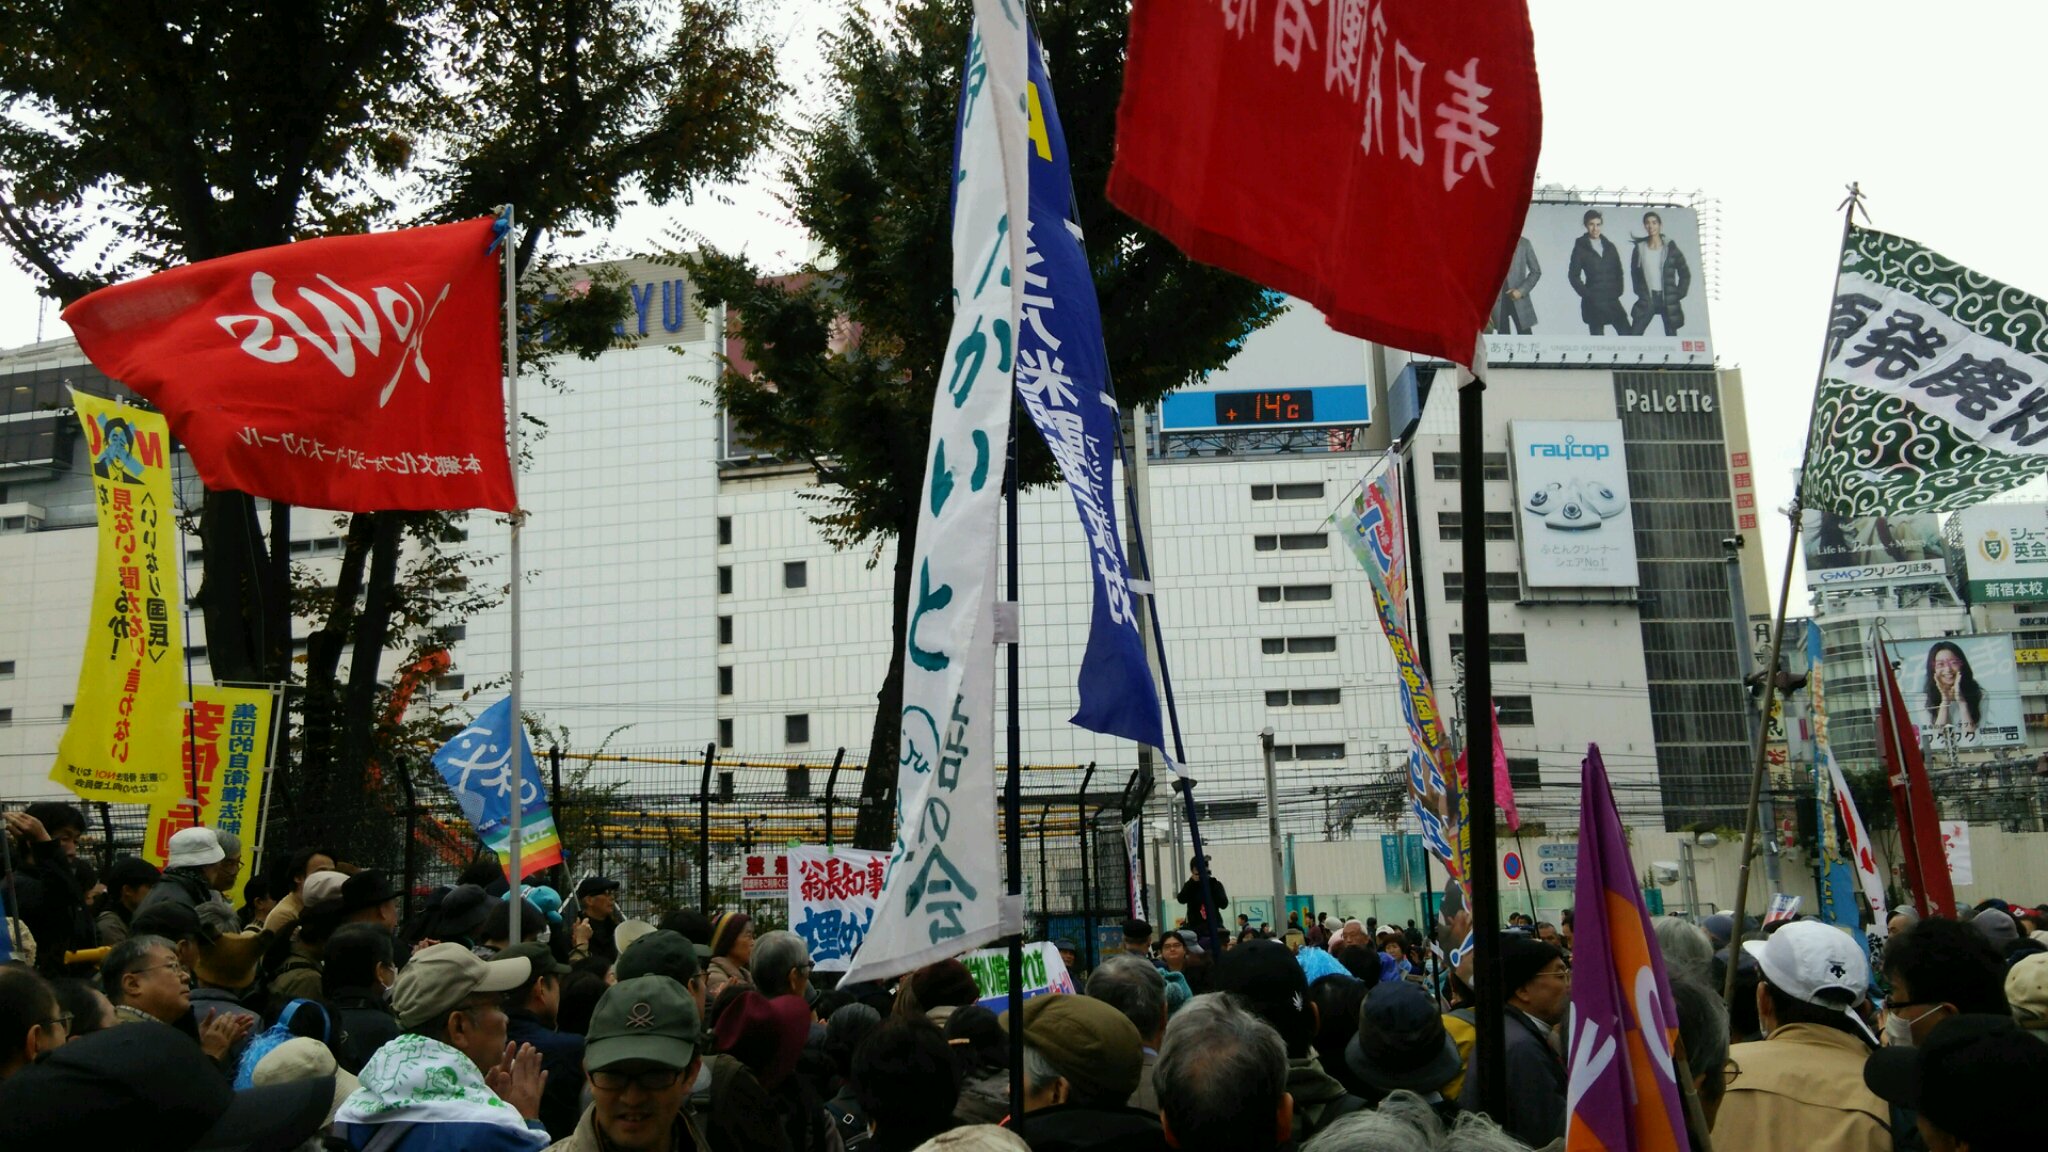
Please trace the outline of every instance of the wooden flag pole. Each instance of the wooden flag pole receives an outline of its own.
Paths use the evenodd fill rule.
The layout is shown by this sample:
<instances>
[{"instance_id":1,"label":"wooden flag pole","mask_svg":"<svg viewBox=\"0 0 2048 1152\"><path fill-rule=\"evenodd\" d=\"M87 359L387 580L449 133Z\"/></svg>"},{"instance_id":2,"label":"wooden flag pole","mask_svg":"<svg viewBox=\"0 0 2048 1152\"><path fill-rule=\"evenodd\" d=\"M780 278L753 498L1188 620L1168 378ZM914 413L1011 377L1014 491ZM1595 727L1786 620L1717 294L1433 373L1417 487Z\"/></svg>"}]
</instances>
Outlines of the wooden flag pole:
<instances>
[{"instance_id":1,"label":"wooden flag pole","mask_svg":"<svg viewBox=\"0 0 2048 1152\"><path fill-rule=\"evenodd\" d=\"M1745 830L1738 885L1734 898L1729 961L1723 986L1723 998L1732 1005L1735 995L1738 951L1743 932L1751 867L1756 845L1760 793L1766 772L1767 724L1756 724L1753 765L1747 801L1744 811ZM1811 451L1813 429L1810 417L1792 502L1788 508L1789 530L1779 598L1772 630L1770 653L1765 669L1761 716L1768 718L1776 698L1776 671L1781 652L1793 564L1796 560L1801 525L1804 473ZM1861 208L1860 184L1852 183L1841 207L1844 215L1838 254L1846 248L1856 212ZM1816 395L1825 378L1826 366L1830 356L1832 336L1824 333L1823 348L1816 372Z\"/></svg>"}]
</instances>

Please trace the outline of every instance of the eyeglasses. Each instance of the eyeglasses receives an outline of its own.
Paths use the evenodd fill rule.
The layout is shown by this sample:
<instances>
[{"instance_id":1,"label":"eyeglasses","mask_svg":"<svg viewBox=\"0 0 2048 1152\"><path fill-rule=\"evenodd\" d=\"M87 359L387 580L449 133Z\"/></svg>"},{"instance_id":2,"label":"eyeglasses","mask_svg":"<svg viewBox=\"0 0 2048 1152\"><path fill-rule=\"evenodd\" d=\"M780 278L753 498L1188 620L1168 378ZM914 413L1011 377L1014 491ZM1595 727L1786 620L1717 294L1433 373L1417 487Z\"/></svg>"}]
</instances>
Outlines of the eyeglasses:
<instances>
[{"instance_id":1,"label":"eyeglasses","mask_svg":"<svg viewBox=\"0 0 2048 1152\"><path fill-rule=\"evenodd\" d=\"M1560 978L1569 981L1572 975L1570 967L1568 965L1555 969L1548 969L1540 972L1536 975L1543 976L1551 976Z\"/></svg>"},{"instance_id":2,"label":"eyeglasses","mask_svg":"<svg viewBox=\"0 0 2048 1152\"><path fill-rule=\"evenodd\" d=\"M191 980L192 974L181 961L174 960L161 964L131 970L130 974L139 975L144 975L168 969L174 969L178 971L183 979Z\"/></svg>"},{"instance_id":3,"label":"eyeglasses","mask_svg":"<svg viewBox=\"0 0 2048 1152\"><path fill-rule=\"evenodd\" d=\"M607 1091L623 1091L635 1085L646 1091L653 1092L663 1091L673 1087L682 1074L680 1069L661 1068L634 1073L629 1073L606 1070L594 1070L589 1073L590 1082L594 1087Z\"/></svg>"},{"instance_id":4,"label":"eyeglasses","mask_svg":"<svg viewBox=\"0 0 2048 1152\"><path fill-rule=\"evenodd\" d=\"M72 1030L75 1018L73 1013L64 1013L59 1016L41 1021L41 1026L61 1026L67 1034Z\"/></svg>"}]
</instances>

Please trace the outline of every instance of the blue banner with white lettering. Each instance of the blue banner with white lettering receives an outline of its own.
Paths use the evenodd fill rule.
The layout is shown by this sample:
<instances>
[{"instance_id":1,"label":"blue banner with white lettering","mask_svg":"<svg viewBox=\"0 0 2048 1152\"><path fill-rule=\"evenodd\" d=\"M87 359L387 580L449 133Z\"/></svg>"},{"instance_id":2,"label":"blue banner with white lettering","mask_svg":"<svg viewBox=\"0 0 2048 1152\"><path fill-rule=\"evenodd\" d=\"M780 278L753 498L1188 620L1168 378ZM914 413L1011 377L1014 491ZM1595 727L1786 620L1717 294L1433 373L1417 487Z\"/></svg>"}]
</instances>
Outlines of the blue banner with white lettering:
<instances>
[{"instance_id":1,"label":"blue banner with white lettering","mask_svg":"<svg viewBox=\"0 0 2048 1152\"><path fill-rule=\"evenodd\" d=\"M1112 395L1098 303L1073 204L1068 155L1036 31L1031 32L1028 55L1030 132L1029 207L1024 280L1015 369L1017 393L1052 453L1074 501L1089 549L1094 596L1089 635L1078 678L1079 707L1071 722L1089 730L1163 749L1164 736L1159 702L1145 654L1117 524L1114 481L1114 449L1118 411Z\"/></svg>"},{"instance_id":2,"label":"blue banner with white lettering","mask_svg":"<svg viewBox=\"0 0 2048 1152\"><path fill-rule=\"evenodd\" d=\"M510 870L510 833L513 750L516 743L521 803L521 877L563 862L560 843L527 736L512 715L509 695L483 712L476 720L456 733L434 756L434 764L478 836Z\"/></svg>"}]
</instances>

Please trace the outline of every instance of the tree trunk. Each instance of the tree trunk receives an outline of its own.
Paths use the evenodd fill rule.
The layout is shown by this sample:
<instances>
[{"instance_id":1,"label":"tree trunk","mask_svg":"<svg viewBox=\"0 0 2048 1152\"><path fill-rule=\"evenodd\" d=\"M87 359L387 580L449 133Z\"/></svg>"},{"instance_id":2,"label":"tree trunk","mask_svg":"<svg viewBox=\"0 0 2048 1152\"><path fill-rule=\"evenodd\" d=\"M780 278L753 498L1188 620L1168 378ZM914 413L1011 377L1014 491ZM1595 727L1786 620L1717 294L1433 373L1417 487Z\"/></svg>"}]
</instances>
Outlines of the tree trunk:
<instances>
[{"instance_id":1,"label":"tree trunk","mask_svg":"<svg viewBox=\"0 0 2048 1152\"><path fill-rule=\"evenodd\" d=\"M338 665L342 650L347 646L365 570L374 542L377 515L359 512L350 518L341 565L325 622L308 637L308 655L303 699L304 715L299 778L301 789L312 794L306 798L322 806L329 801L325 793L334 760L336 712L339 700ZM299 835L298 843L318 842Z\"/></svg>"},{"instance_id":2,"label":"tree trunk","mask_svg":"<svg viewBox=\"0 0 2048 1152\"><path fill-rule=\"evenodd\" d=\"M209 491L205 493L200 529L201 541L206 555L199 598L205 625L209 666L216 683L256 683L265 679L266 663L260 642L265 626L265 545L258 527L253 498L242 491Z\"/></svg>"},{"instance_id":3,"label":"tree trunk","mask_svg":"<svg viewBox=\"0 0 2048 1152\"><path fill-rule=\"evenodd\" d=\"M382 654L388 637L390 618L395 604L394 587L402 538L403 514L387 512L376 516L375 535L363 610L356 622L349 680L342 702L342 731L340 765L346 778L355 779L373 754L375 694Z\"/></svg>"},{"instance_id":4,"label":"tree trunk","mask_svg":"<svg viewBox=\"0 0 2048 1152\"><path fill-rule=\"evenodd\" d=\"M887 851L894 844L897 795L897 776L903 691L905 641L908 625L908 603L912 585L916 545L916 507L912 506L908 524L897 531L892 610L892 652L884 682L877 695L877 706L866 767L863 773L853 840L854 847Z\"/></svg>"}]
</instances>

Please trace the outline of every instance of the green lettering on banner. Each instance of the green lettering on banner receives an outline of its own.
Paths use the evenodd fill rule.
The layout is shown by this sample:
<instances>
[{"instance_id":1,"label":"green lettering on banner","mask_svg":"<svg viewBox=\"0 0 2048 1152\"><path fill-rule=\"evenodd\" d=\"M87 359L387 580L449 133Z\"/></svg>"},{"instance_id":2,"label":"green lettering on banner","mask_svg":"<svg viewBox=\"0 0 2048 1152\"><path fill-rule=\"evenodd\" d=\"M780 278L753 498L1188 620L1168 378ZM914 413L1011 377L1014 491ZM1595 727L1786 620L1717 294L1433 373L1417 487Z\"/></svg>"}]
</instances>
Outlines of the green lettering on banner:
<instances>
[{"instance_id":1,"label":"green lettering on banner","mask_svg":"<svg viewBox=\"0 0 2048 1152\"><path fill-rule=\"evenodd\" d=\"M1044 988L1049 983L1045 968L1043 952L1034 950L1026 953L1024 957L1024 987L1029 988Z\"/></svg>"},{"instance_id":2,"label":"green lettering on banner","mask_svg":"<svg viewBox=\"0 0 2048 1152\"><path fill-rule=\"evenodd\" d=\"M917 630L923 616L930 611L943 609L950 603L953 593L951 585L942 584L935 592L931 587L928 556L921 567L918 606L912 617L907 643L910 657L917 666L928 671L944 670L951 662L947 654L928 651L917 645Z\"/></svg>"},{"instance_id":3,"label":"green lettering on banner","mask_svg":"<svg viewBox=\"0 0 2048 1152\"><path fill-rule=\"evenodd\" d=\"M989 440L986 432L980 429L974 429L970 435L976 451L976 462L970 476L970 489L979 492L984 486L988 476L991 456Z\"/></svg>"},{"instance_id":4,"label":"green lettering on banner","mask_svg":"<svg viewBox=\"0 0 2048 1152\"><path fill-rule=\"evenodd\" d=\"M1009 226L1006 214L998 219L996 239L991 248L989 259L975 288L975 297L979 297L987 285L988 279L998 260L1006 250L1005 242ZM1008 287L1010 283L1010 269L1005 263L1000 281L1001 286Z\"/></svg>"},{"instance_id":5,"label":"green lettering on banner","mask_svg":"<svg viewBox=\"0 0 2048 1152\"><path fill-rule=\"evenodd\" d=\"M951 470L946 466L945 443L941 438L935 450L931 471L930 494L929 498L932 515L937 516L953 490L954 482ZM977 431L976 437L983 435Z\"/></svg>"}]
</instances>

